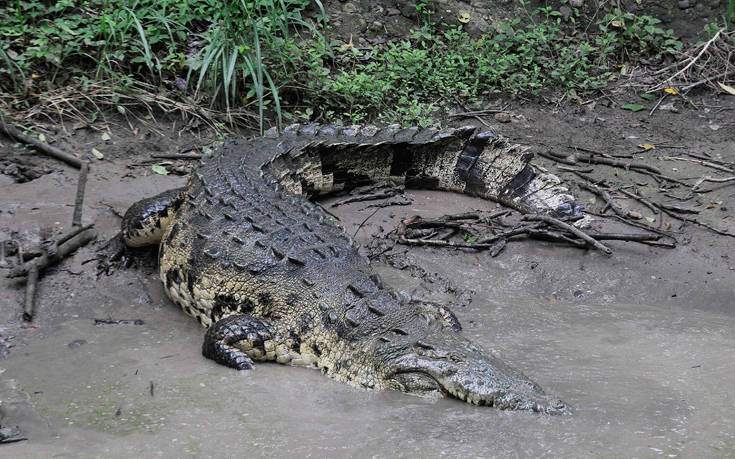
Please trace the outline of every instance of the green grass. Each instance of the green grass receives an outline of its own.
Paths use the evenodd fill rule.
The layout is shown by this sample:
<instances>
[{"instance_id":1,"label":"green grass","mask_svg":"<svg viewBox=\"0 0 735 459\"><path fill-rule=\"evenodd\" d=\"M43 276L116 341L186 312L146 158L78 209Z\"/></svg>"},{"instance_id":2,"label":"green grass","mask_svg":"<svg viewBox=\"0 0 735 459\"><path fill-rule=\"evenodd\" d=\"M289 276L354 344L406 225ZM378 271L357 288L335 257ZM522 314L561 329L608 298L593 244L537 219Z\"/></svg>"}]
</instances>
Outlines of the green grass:
<instances>
[{"instance_id":1,"label":"green grass","mask_svg":"<svg viewBox=\"0 0 735 459\"><path fill-rule=\"evenodd\" d=\"M265 118L315 119L360 122L375 120L425 126L433 123L456 105L473 106L499 94L531 97L561 93L575 99L606 85L620 64L645 57L654 61L681 49L681 43L654 18L615 10L597 16L595 24L585 24L577 11L567 18L551 7L525 11L524 18L495 22L493 31L476 40L459 27L436 23L426 0L418 0L415 6L424 24L401 40L365 52L343 45L331 45L325 36L327 16L319 0L7 0L0 8L0 91L28 96L68 85L82 87L89 82L112 82L117 91L133 91L140 83L159 88L171 97L212 110L230 111L246 107L256 112L262 131ZM304 16L308 5L312 5L311 19ZM735 0L730 1L729 18Z\"/></svg>"},{"instance_id":2,"label":"green grass","mask_svg":"<svg viewBox=\"0 0 735 459\"><path fill-rule=\"evenodd\" d=\"M92 74L96 80L111 79L129 87L135 79L191 94L201 104L224 109L254 102L261 114L269 106L274 107L276 116L281 117L277 87L270 74L273 68L286 72L294 67L286 50L299 38L294 33L297 27L315 40L324 40L320 27L303 19L302 13L311 0L90 0L84 1L10 0L0 7L0 59L5 65L0 66L0 88L6 91L32 93L59 86ZM323 18L324 12L319 0L314 0Z\"/></svg>"}]
</instances>

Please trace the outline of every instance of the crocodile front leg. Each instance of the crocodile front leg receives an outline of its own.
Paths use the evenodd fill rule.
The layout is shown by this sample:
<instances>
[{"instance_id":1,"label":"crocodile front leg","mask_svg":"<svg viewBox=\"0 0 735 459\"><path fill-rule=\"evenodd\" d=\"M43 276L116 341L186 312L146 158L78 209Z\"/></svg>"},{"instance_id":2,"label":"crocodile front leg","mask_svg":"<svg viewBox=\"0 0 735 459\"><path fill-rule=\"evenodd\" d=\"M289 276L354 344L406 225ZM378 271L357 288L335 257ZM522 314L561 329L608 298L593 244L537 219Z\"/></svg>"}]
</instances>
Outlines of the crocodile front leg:
<instances>
[{"instance_id":1,"label":"crocodile front leg","mask_svg":"<svg viewBox=\"0 0 735 459\"><path fill-rule=\"evenodd\" d=\"M270 323L247 314L234 314L219 320L210 327L205 335L202 352L204 356L226 366L240 370L247 370L253 368L253 359L260 360L275 360L275 353L273 349L266 350L267 344L273 347L273 336Z\"/></svg>"}]
</instances>

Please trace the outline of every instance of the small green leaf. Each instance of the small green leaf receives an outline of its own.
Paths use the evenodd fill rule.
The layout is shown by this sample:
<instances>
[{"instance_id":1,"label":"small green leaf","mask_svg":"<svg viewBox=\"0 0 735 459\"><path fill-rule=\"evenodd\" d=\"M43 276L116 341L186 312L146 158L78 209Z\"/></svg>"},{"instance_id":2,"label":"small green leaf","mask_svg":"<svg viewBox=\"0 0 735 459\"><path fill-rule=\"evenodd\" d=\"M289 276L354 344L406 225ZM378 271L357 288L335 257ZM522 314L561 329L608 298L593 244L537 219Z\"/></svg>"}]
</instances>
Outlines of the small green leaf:
<instances>
[{"instance_id":1,"label":"small green leaf","mask_svg":"<svg viewBox=\"0 0 735 459\"><path fill-rule=\"evenodd\" d=\"M642 98L651 101L649 100L654 100L658 97L654 94L648 93L644 93L640 94L641 99Z\"/></svg>"},{"instance_id":2,"label":"small green leaf","mask_svg":"<svg viewBox=\"0 0 735 459\"><path fill-rule=\"evenodd\" d=\"M106 132L104 132L101 137L103 141L109 141L111 140L111 136Z\"/></svg>"},{"instance_id":3,"label":"small green leaf","mask_svg":"<svg viewBox=\"0 0 735 459\"><path fill-rule=\"evenodd\" d=\"M635 112L641 111L641 110L645 109L645 106L634 104L625 104L621 106L622 109L629 110Z\"/></svg>"},{"instance_id":4,"label":"small green leaf","mask_svg":"<svg viewBox=\"0 0 735 459\"><path fill-rule=\"evenodd\" d=\"M101 152L94 148L92 148L91 151L92 155L96 157L98 160L102 160L104 157L104 156Z\"/></svg>"},{"instance_id":5,"label":"small green leaf","mask_svg":"<svg viewBox=\"0 0 735 459\"><path fill-rule=\"evenodd\" d=\"M651 223L655 222L655 218L653 217L645 217L646 220L650 223Z\"/></svg>"},{"instance_id":6,"label":"small green leaf","mask_svg":"<svg viewBox=\"0 0 735 459\"><path fill-rule=\"evenodd\" d=\"M170 173L169 172L166 168L166 167L158 165L152 165L151 168L153 171L154 172L161 175L167 175Z\"/></svg>"},{"instance_id":7,"label":"small green leaf","mask_svg":"<svg viewBox=\"0 0 735 459\"><path fill-rule=\"evenodd\" d=\"M124 107L123 106L117 105L116 107L118 112L123 115L125 115L126 111Z\"/></svg>"},{"instance_id":8,"label":"small green leaf","mask_svg":"<svg viewBox=\"0 0 735 459\"><path fill-rule=\"evenodd\" d=\"M46 141L46 137L45 136L43 133L39 133L38 138L39 141L44 142Z\"/></svg>"}]
</instances>

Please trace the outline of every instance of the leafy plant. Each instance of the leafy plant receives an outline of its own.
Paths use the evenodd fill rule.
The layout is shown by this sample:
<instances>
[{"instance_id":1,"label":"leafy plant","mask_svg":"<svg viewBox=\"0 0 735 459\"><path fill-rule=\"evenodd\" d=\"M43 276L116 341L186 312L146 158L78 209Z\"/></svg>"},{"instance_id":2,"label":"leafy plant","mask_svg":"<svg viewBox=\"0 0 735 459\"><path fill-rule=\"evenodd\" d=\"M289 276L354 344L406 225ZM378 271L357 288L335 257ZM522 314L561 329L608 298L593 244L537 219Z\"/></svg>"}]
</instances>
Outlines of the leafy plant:
<instances>
[{"instance_id":1,"label":"leafy plant","mask_svg":"<svg viewBox=\"0 0 735 459\"><path fill-rule=\"evenodd\" d=\"M14 0L0 6L0 70L0 87L17 92L27 91L25 74L36 72L49 87L61 84L76 76L87 75L90 67L94 68L94 78L98 80L111 78L120 83L141 80L173 87L185 76L195 75L196 82L190 88L209 105L228 109L254 99L262 119L266 106L272 104L280 118L277 84L266 70L274 65L293 70L292 55L286 52L296 39L293 31L298 27L316 40L326 41L320 28L300 16L311 0L112 0L60 1ZM314 0L323 22L325 13L320 0Z\"/></svg>"}]
</instances>

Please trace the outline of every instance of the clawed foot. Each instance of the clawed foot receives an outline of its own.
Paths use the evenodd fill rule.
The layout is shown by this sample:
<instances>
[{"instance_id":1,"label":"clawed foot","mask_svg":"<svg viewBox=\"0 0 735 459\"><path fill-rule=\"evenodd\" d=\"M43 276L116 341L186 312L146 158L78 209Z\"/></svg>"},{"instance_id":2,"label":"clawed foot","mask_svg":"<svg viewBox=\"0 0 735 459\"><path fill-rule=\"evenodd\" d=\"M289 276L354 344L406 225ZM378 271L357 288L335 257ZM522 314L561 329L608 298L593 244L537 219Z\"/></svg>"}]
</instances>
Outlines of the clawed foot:
<instances>
[{"instance_id":1,"label":"clawed foot","mask_svg":"<svg viewBox=\"0 0 735 459\"><path fill-rule=\"evenodd\" d=\"M213 324L208 330L205 336L202 350L204 356L226 366L240 370L252 369L254 365L250 355L257 359L267 359L268 355L264 343L272 339L269 322L244 314L236 314L224 318Z\"/></svg>"},{"instance_id":2,"label":"clawed foot","mask_svg":"<svg viewBox=\"0 0 735 459\"><path fill-rule=\"evenodd\" d=\"M126 245L123 240L120 231L115 236L102 245L97 251L97 278L103 274L108 275L119 269L126 269L133 265L134 261L138 263L157 250L156 246L139 248L132 248Z\"/></svg>"}]
</instances>

